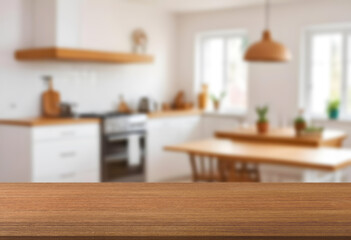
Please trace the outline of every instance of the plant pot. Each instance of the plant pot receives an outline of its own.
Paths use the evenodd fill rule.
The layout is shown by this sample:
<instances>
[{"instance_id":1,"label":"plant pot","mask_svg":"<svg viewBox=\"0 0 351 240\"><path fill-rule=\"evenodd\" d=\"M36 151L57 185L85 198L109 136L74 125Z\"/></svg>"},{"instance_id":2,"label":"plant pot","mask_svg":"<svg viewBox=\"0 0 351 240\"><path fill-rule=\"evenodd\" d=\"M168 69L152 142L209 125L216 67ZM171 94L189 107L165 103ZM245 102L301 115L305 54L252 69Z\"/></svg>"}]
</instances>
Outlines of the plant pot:
<instances>
[{"instance_id":1,"label":"plant pot","mask_svg":"<svg viewBox=\"0 0 351 240\"><path fill-rule=\"evenodd\" d=\"M295 131L297 136L301 136L303 131L304 130L305 130L307 126L306 123L302 122L298 123L295 123Z\"/></svg>"},{"instance_id":2,"label":"plant pot","mask_svg":"<svg viewBox=\"0 0 351 240\"><path fill-rule=\"evenodd\" d=\"M220 108L220 101L213 101L213 103L215 111L218 111Z\"/></svg>"},{"instance_id":3,"label":"plant pot","mask_svg":"<svg viewBox=\"0 0 351 240\"><path fill-rule=\"evenodd\" d=\"M329 113L329 119L334 120L338 119L339 117L339 109L332 109L334 110L330 110Z\"/></svg>"},{"instance_id":4,"label":"plant pot","mask_svg":"<svg viewBox=\"0 0 351 240\"><path fill-rule=\"evenodd\" d=\"M269 123L267 122L258 122L257 125L257 129L258 133L263 134L268 133L269 129Z\"/></svg>"}]
</instances>

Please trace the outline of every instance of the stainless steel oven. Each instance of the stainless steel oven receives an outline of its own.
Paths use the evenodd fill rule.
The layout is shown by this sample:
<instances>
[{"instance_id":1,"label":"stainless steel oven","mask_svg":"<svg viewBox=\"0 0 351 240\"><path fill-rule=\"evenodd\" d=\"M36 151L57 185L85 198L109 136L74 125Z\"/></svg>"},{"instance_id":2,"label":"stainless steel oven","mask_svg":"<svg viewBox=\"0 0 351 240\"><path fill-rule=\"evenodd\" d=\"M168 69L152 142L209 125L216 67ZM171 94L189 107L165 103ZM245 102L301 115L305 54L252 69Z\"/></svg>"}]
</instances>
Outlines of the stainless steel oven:
<instances>
[{"instance_id":1,"label":"stainless steel oven","mask_svg":"<svg viewBox=\"0 0 351 240\"><path fill-rule=\"evenodd\" d=\"M106 114L85 114L81 117L99 117L101 120L101 140L102 154L101 159L102 181L107 182L139 182L144 181L144 171L146 151L146 132L147 116L143 114L127 114L110 113Z\"/></svg>"}]
</instances>

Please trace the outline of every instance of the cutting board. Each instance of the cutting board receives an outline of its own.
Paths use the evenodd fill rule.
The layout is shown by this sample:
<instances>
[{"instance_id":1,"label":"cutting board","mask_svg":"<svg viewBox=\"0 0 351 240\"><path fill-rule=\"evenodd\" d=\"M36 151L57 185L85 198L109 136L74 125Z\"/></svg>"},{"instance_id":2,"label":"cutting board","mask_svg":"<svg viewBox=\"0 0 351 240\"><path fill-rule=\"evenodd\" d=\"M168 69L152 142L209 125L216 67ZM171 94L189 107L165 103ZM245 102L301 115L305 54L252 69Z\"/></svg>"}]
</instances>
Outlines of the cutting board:
<instances>
[{"instance_id":1,"label":"cutting board","mask_svg":"<svg viewBox=\"0 0 351 240\"><path fill-rule=\"evenodd\" d=\"M42 98L42 105L43 117L51 118L55 118L60 117L61 112L60 105L60 94L56 91L53 88L53 83L52 79L50 79L48 80L49 88L46 92L43 93Z\"/></svg>"}]
</instances>

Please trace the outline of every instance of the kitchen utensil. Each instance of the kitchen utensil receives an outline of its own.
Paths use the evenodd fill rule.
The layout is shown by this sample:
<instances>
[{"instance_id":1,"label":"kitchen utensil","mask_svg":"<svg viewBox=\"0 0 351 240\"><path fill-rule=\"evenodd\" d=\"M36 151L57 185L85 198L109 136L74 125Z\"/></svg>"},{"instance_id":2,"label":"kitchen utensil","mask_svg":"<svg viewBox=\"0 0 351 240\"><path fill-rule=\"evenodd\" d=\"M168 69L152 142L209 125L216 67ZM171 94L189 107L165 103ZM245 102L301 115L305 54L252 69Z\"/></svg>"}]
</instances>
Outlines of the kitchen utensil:
<instances>
[{"instance_id":1,"label":"kitchen utensil","mask_svg":"<svg viewBox=\"0 0 351 240\"><path fill-rule=\"evenodd\" d=\"M44 79L48 84L48 90L42 94L42 113L43 117L51 118L55 118L60 117L61 113L60 100L60 94L56 91L54 90L53 85L53 81L51 76L45 76Z\"/></svg>"},{"instance_id":2,"label":"kitchen utensil","mask_svg":"<svg viewBox=\"0 0 351 240\"><path fill-rule=\"evenodd\" d=\"M59 116L63 117L67 117L66 118L70 117L74 117L74 113L73 108L76 107L76 104L70 103L61 103L60 105L61 111L61 115Z\"/></svg>"},{"instance_id":3,"label":"kitchen utensil","mask_svg":"<svg viewBox=\"0 0 351 240\"><path fill-rule=\"evenodd\" d=\"M208 86L207 84L203 84L202 88L202 92L199 94L198 99L199 108L202 110L203 110L207 109L209 96L208 90Z\"/></svg>"},{"instance_id":4,"label":"kitchen utensil","mask_svg":"<svg viewBox=\"0 0 351 240\"><path fill-rule=\"evenodd\" d=\"M174 103L174 108L177 110L181 110L185 109L185 93L183 91L179 91L175 98Z\"/></svg>"},{"instance_id":5,"label":"kitchen utensil","mask_svg":"<svg viewBox=\"0 0 351 240\"><path fill-rule=\"evenodd\" d=\"M120 102L118 106L118 112L121 113L131 113L131 111L128 105L125 101L123 96L120 96Z\"/></svg>"},{"instance_id":6,"label":"kitchen utensil","mask_svg":"<svg viewBox=\"0 0 351 240\"><path fill-rule=\"evenodd\" d=\"M144 113L148 113L157 111L157 103L149 98L147 97L143 97L145 98L142 98L139 104L139 109L138 107L139 112Z\"/></svg>"}]
</instances>

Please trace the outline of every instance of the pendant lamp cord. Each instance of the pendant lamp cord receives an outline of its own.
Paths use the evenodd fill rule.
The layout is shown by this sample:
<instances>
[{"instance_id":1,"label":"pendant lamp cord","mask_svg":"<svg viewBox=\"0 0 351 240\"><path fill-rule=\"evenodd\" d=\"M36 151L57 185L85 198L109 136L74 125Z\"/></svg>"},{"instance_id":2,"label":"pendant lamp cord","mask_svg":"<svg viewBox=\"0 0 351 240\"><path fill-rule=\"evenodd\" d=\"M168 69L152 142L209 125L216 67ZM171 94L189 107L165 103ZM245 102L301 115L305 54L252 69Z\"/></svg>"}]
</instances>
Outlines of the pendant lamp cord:
<instances>
[{"instance_id":1,"label":"pendant lamp cord","mask_svg":"<svg viewBox=\"0 0 351 240\"><path fill-rule=\"evenodd\" d=\"M267 31L269 29L270 15L270 0L265 0L266 2L266 21L265 26Z\"/></svg>"}]
</instances>

